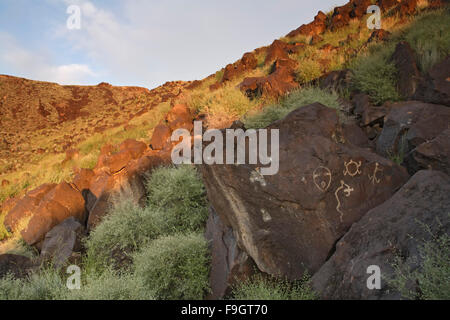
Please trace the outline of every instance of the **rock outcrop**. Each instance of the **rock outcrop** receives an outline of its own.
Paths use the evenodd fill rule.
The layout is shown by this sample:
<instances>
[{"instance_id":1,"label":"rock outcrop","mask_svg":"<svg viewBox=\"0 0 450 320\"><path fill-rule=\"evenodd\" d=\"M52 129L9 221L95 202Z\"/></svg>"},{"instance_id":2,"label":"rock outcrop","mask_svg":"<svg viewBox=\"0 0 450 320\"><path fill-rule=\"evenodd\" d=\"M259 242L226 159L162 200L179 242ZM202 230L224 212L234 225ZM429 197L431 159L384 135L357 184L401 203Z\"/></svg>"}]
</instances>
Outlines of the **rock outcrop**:
<instances>
[{"instance_id":1,"label":"rock outcrop","mask_svg":"<svg viewBox=\"0 0 450 320\"><path fill-rule=\"evenodd\" d=\"M84 228L82 224L73 217L70 217L49 231L46 235L43 243L40 257L42 261L50 261L54 267L61 267L68 262L74 252L79 252L81 249L81 238L84 232Z\"/></svg>"},{"instance_id":2,"label":"rock outcrop","mask_svg":"<svg viewBox=\"0 0 450 320\"><path fill-rule=\"evenodd\" d=\"M383 129L377 141L377 152L385 156L390 156L398 154L407 154L416 147L425 142L433 139L445 130L450 122L450 108L440 105L432 104L416 101L405 101L392 104L389 112L385 119Z\"/></svg>"},{"instance_id":3,"label":"rock outcrop","mask_svg":"<svg viewBox=\"0 0 450 320\"><path fill-rule=\"evenodd\" d=\"M298 87L298 84L295 80L295 72L296 62L290 59L281 59L276 61L275 61L272 68L273 70L270 75L263 77L253 77L245 78L239 86L240 90L244 92L249 98L253 98L264 95L277 98Z\"/></svg>"},{"instance_id":4,"label":"rock outcrop","mask_svg":"<svg viewBox=\"0 0 450 320\"><path fill-rule=\"evenodd\" d=\"M319 269L332 252L336 241L343 236L350 226L361 218L366 212L387 200L407 181L408 175L405 169L367 150L350 144L340 124L336 111L316 103L295 110L283 119L269 126L269 130L280 129L279 156L280 169L277 174L270 176L262 176L260 172L261 165L206 165L201 167L210 202L219 216L231 226L239 246L253 259L260 270L273 275L286 276L291 279L300 278L307 269L311 274Z\"/></svg>"},{"instance_id":5,"label":"rock outcrop","mask_svg":"<svg viewBox=\"0 0 450 320\"><path fill-rule=\"evenodd\" d=\"M450 177L440 171L419 171L390 199L379 206L371 210L358 222L353 225L349 231L336 245L336 251L312 278L313 288L320 293L323 299L397 299L401 298L399 293L389 286L387 279L392 279L394 258L401 256L404 263L413 269L419 267L422 259L419 254L419 248L423 245L423 241L431 240L433 235L450 234L450 197ZM368 290L366 282L369 275L366 269L373 264L381 269L381 289Z\"/></svg>"},{"instance_id":6,"label":"rock outcrop","mask_svg":"<svg viewBox=\"0 0 450 320\"><path fill-rule=\"evenodd\" d=\"M419 82L418 87L415 93L414 98L415 99L431 103L439 104L444 105L450 107L450 56L447 56L443 61L432 67L428 74Z\"/></svg>"}]
</instances>

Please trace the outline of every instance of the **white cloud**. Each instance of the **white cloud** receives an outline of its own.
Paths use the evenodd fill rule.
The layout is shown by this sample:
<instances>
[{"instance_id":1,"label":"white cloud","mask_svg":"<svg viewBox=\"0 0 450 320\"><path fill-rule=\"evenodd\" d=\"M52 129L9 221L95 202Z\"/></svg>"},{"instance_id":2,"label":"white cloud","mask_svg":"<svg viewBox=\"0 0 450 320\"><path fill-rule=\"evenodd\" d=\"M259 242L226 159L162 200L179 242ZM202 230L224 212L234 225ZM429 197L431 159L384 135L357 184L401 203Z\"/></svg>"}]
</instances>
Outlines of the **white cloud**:
<instances>
[{"instance_id":1,"label":"white cloud","mask_svg":"<svg viewBox=\"0 0 450 320\"><path fill-rule=\"evenodd\" d=\"M37 80L42 80L64 84L81 84L89 82L93 77L97 77L97 74L90 69L87 65L81 64L53 65L47 61L50 60L44 55L29 51L18 45L14 38L10 35L4 32L0 32L0 42L2 45L0 48L0 61L10 69L14 71L13 76L21 76Z\"/></svg>"}]
</instances>

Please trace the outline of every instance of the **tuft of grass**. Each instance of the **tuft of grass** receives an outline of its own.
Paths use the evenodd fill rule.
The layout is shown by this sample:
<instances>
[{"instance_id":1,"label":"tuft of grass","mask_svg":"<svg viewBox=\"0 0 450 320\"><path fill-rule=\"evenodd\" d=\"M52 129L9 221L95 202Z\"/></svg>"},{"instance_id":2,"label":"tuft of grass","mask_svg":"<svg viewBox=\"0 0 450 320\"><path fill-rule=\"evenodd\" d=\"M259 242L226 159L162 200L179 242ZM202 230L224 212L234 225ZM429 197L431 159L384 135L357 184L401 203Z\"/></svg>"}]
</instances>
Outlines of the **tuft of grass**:
<instances>
[{"instance_id":1,"label":"tuft of grass","mask_svg":"<svg viewBox=\"0 0 450 320\"><path fill-rule=\"evenodd\" d=\"M339 110L340 106L338 99L340 98L337 93L322 89L318 87L313 86L296 90L287 95L277 104L267 106L257 113L250 113L243 117L242 120L247 128L263 128L280 119L284 118L289 113L297 108L317 102L334 109Z\"/></svg>"},{"instance_id":2,"label":"tuft of grass","mask_svg":"<svg viewBox=\"0 0 450 320\"><path fill-rule=\"evenodd\" d=\"M163 209L164 220L167 222L164 227L168 228L167 233L197 231L204 226L208 215L206 192L202 180L201 180L195 167L188 165L182 165L175 167L162 167L154 170L147 183L148 197L148 208L159 208Z\"/></svg>"},{"instance_id":3,"label":"tuft of grass","mask_svg":"<svg viewBox=\"0 0 450 320\"><path fill-rule=\"evenodd\" d=\"M374 104L380 105L389 100L392 101L396 101L400 99L399 93L396 88L396 79L397 71L395 65L390 59L395 48L391 45L382 47L378 45L370 48L369 52L360 56L353 62L352 69L353 72L351 80L353 89L363 92L369 95Z\"/></svg>"},{"instance_id":4,"label":"tuft of grass","mask_svg":"<svg viewBox=\"0 0 450 320\"><path fill-rule=\"evenodd\" d=\"M449 235L445 234L428 241L425 241L419 249L419 257L415 262L420 259L422 261L421 268L413 270L398 256L393 263L394 273L394 278L387 280L389 284L401 293L402 296L408 299L433 300L446 300L450 299L450 239Z\"/></svg>"},{"instance_id":5,"label":"tuft of grass","mask_svg":"<svg viewBox=\"0 0 450 320\"><path fill-rule=\"evenodd\" d=\"M233 298L237 300L312 300L317 299L317 295L311 288L309 284L309 276L306 274L301 280L292 282L285 280L272 277L264 277L260 274L257 275L238 285L233 289L232 294Z\"/></svg>"},{"instance_id":6,"label":"tuft of grass","mask_svg":"<svg viewBox=\"0 0 450 320\"><path fill-rule=\"evenodd\" d=\"M202 113L207 115L207 121L208 127L219 129L227 127L235 120L240 118L244 114L255 107L259 101L255 100L251 101L236 87L243 79L237 78L232 81L225 84L219 89L214 91L210 91L209 88L199 88L190 93L190 94L186 101L191 110L192 110L196 113Z\"/></svg>"},{"instance_id":7,"label":"tuft of grass","mask_svg":"<svg viewBox=\"0 0 450 320\"><path fill-rule=\"evenodd\" d=\"M45 269L33 274L24 279L14 279L10 274L0 280L0 300L63 300L66 296L68 290L65 283L59 273L54 269Z\"/></svg>"},{"instance_id":8,"label":"tuft of grass","mask_svg":"<svg viewBox=\"0 0 450 320\"><path fill-rule=\"evenodd\" d=\"M142 209L130 200L124 197L120 197L109 214L103 220L90 234L85 243L87 250L85 262L87 269L101 270L115 263L113 255L114 251L118 250L126 255L142 246L148 241L154 239L161 234L160 219L155 219L156 214L154 210L149 208Z\"/></svg>"},{"instance_id":9,"label":"tuft of grass","mask_svg":"<svg viewBox=\"0 0 450 320\"><path fill-rule=\"evenodd\" d=\"M136 276L140 278L144 285L153 291L156 299L175 299L198 300L203 298L208 290L209 286L208 276L209 272L209 255L207 243L202 234L193 233L185 235L180 234L162 237L152 242L138 253L134 256L135 270Z\"/></svg>"},{"instance_id":10,"label":"tuft of grass","mask_svg":"<svg viewBox=\"0 0 450 320\"><path fill-rule=\"evenodd\" d=\"M153 300L153 294L151 290L143 285L142 281L133 274L129 273L124 273L120 274L110 269L108 269L101 274L91 273L87 275L79 290L70 290L66 297L71 300Z\"/></svg>"},{"instance_id":11,"label":"tuft of grass","mask_svg":"<svg viewBox=\"0 0 450 320\"><path fill-rule=\"evenodd\" d=\"M425 12L418 16L404 32L400 34L399 39L407 41L416 52L419 69L423 72L427 72L430 68L441 61L450 54L450 8L444 9Z\"/></svg>"}]
</instances>

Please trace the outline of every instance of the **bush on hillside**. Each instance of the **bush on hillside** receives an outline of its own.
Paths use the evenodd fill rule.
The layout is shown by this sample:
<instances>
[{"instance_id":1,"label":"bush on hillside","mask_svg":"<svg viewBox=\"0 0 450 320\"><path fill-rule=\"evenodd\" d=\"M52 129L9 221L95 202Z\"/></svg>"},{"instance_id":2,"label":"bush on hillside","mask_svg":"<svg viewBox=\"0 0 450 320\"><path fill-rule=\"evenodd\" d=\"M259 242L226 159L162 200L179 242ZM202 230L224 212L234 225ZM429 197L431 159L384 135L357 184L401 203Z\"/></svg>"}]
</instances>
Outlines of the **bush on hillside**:
<instances>
[{"instance_id":1,"label":"bush on hillside","mask_svg":"<svg viewBox=\"0 0 450 320\"><path fill-rule=\"evenodd\" d=\"M162 217L166 222L165 227L169 229L164 231L167 233L197 231L204 226L208 215L206 192L202 181L199 176L195 167L187 165L173 167L164 167L154 170L147 183L147 189L149 194L148 199L149 208L160 208Z\"/></svg>"},{"instance_id":2,"label":"bush on hillside","mask_svg":"<svg viewBox=\"0 0 450 320\"><path fill-rule=\"evenodd\" d=\"M45 269L35 273L24 279L15 279L10 274L0 280L0 300L59 300L64 299L68 289L67 289L66 284L56 270L52 269Z\"/></svg>"},{"instance_id":3,"label":"bush on hillside","mask_svg":"<svg viewBox=\"0 0 450 320\"><path fill-rule=\"evenodd\" d=\"M233 298L237 300L312 300L318 298L312 290L309 285L309 279L307 275L304 276L302 280L291 282L284 280L264 277L260 274L257 275L238 285L233 289L232 294Z\"/></svg>"},{"instance_id":4,"label":"bush on hillside","mask_svg":"<svg viewBox=\"0 0 450 320\"><path fill-rule=\"evenodd\" d=\"M425 241L419 249L419 255L418 260L422 261L420 269L412 270L399 256L393 264L394 270L394 275L393 279L388 279L388 283L402 294L402 296L408 299L435 300L446 300L450 299L450 239L449 235L445 234L430 241ZM419 264L417 261L412 262Z\"/></svg>"},{"instance_id":5,"label":"bush on hillside","mask_svg":"<svg viewBox=\"0 0 450 320\"><path fill-rule=\"evenodd\" d=\"M99 267L104 267L114 262L112 255L112 251L119 250L125 252L130 251L134 251L148 241L154 239L161 234L163 228L160 223L160 220L155 208L141 208L128 199L121 197L112 210L95 229L91 231L89 237L85 243L87 250L86 264L90 267L96 268Z\"/></svg>"},{"instance_id":6,"label":"bush on hillside","mask_svg":"<svg viewBox=\"0 0 450 320\"><path fill-rule=\"evenodd\" d=\"M370 97L373 104L380 105L389 100L396 101L400 99L396 86L397 71L395 65L390 59L394 50L392 46L384 47L375 46L371 48L370 53L359 57L353 62L352 69L352 85L353 89L368 94Z\"/></svg>"},{"instance_id":7,"label":"bush on hillside","mask_svg":"<svg viewBox=\"0 0 450 320\"><path fill-rule=\"evenodd\" d=\"M136 276L143 282L146 287L153 291L156 299L191 299L195 300L203 298L208 289L209 283L208 279L209 267L209 255L207 243L202 234L191 233L186 235L180 234L162 237L150 243L138 253L134 256L135 272Z\"/></svg>"},{"instance_id":8,"label":"bush on hillside","mask_svg":"<svg viewBox=\"0 0 450 320\"><path fill-rule=\"evenodd\" d=\"M306 87L308 88L299 89L292 92L284 97L279 104L270 105L262 109L260 112L246 115L242 120L247 128L263 128L280 119L284 118L287 114L300 107L303 106L318 102L326 106L339 110L340 106L338 101L339 97L336 93L321 89L317 87Z\"/></svg>"},{"instance_id":9,"label":"bush on hillside","mask_svg":"<svg viewBox=\"0 0 450 320\"><path fill-rule=\"evenodd\" d=\"M74 300L153 300L153 296L152 291L145 287L141 280L129 273L119 274L110 269L106 269L102 274L88 274L84 282L79 290L70 290L67 295L67 299Z\"/></svg>"}]
</instances>

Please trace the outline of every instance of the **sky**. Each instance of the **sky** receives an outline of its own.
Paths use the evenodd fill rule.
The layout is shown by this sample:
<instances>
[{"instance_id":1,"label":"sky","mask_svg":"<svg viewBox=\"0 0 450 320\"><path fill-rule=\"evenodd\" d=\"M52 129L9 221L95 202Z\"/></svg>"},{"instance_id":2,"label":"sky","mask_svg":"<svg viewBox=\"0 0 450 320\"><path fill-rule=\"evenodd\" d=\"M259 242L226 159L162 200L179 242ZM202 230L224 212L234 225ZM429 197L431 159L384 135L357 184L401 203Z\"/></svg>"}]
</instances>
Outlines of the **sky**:
<instances>
[{"instance_id":1,"label":"sky","mask_svg":"<svg viewBox=\"0 0 450 320\"><path fill-rule=\"evenodd\" d=\"M101 82L107 82L116 85L132 85L154 88L168 81L201 79L215 72L228 64L240 59L244 53L269 44L305 23L311 22L319 10L326 12L338 5L345 4L347 0L186 0L13 0L0 0L0 73L36 80L55 82L62 84L95 85Z\"/></svg>"}]
</instances>

